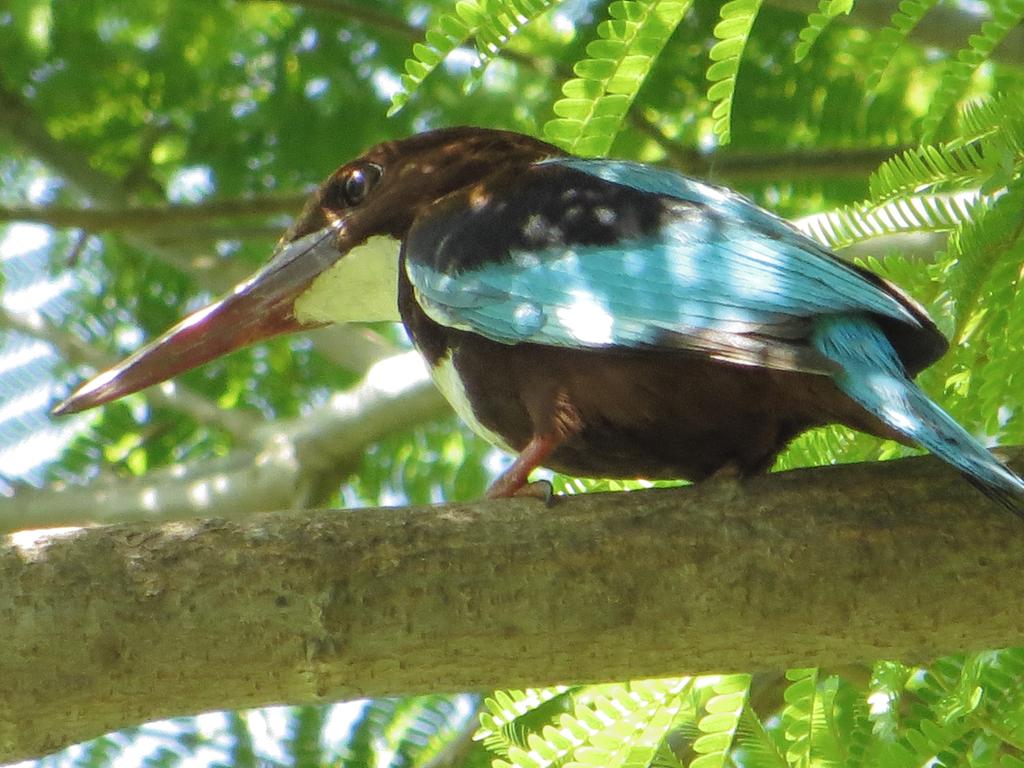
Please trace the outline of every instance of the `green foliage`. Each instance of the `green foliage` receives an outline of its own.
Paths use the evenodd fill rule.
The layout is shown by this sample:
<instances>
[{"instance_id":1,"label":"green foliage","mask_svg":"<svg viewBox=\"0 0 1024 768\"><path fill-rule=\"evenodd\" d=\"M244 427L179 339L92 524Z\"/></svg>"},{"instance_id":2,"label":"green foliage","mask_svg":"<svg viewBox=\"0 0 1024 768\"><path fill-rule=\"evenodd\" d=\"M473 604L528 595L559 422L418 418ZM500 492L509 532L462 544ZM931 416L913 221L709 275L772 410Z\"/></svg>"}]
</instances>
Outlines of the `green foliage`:
<instances>
[{"instance_id":1,"label":"green foliage","mask_svg":"<svg viewBox=\"0 0 1024 768\"><path fill-rule=\"evenodd\" d=\"M546 768L550 766L688 766L692 768L738 765L747 768L857 768L861 766L920 766L1013 765L1024 729L1020 720L1024 704L1024 649L1016 649L941 659L925 669L880 662L862 682L809 669L787 671L782 684L753 681L761 701L758 713L751 707L752 678L748 675L714 676L536 691L508 691L488 700L478 736L495 756L493 767ZM502 731L515 734L513 739L494 738Z\"/></svg>"},{"instance_id":2,"label":"green foliage","mask_svg":"<svg viewBox=\"0 0 1024 768\"><path fill-rule=\"evenodd\" d=\"M807 24L800 32L800 40L794 51L794 60L798 63L807 57L812 47L826 27L839 15L848 15L853 7L853 0L819 0L818 10L808 16Z\"/></svg>"},{"instance_id":3,"label":"green foliage","mask_svg":"<svg viewBox=\"0 0 1024 768\"><path fill-rule=\"evenodd\" d=\"M258 762L254 740L245 717L240 712L232 712L227 715L227 730L230 745L226 763L235 768L257 768Z\"/></svg>"},{"instance_id":4,"label":"green foliage","mask_svg":"<svg viewBox=\"0 0 1024 768\"><path fill-rule=\"evenodd\" d=\"M969 105L964 111L958 137L948 142L937 144L924 144L886 161L871 175L870 190L873 201L882 201L917 192L964 188L991 191L1004 187L1018 174L1024 151L1024 107L1016 100L1001 98Z\"/></svg>"},{"instance_id":5,"label":"green foliage","mask_svg":"<svg viewBox=\"0 0 1024 768\"><path fill-rule=\"evenodd\" d=\"M968 47L959 51L944 73L940 87L932 100L930 109L922 128L923 141L932 141L946 116L967 89L970 79L1010 31L1017 27L1024 18L1024 0L998 0L993 4L994 18L982 24L980 34L972 35L968 41Z\"/></svg>"},{"instance_id":6,"label":"green foliage","mask_svg":"<svg viewBox=\"0 0 1024 768\"><path fill-rule=\"evenodd\" d=\"M500 756L492 762L493 768L548 768L555 766L618 768L645 768L656 765L665 748L665 739L689 700L685 693L693 683L691 678L640 681L624 685L584 686L571 692L572 710L553 712L550 703L569 693L568 689L498 692L486 702L489 712L481 715L481 729L476 736ZM525 722L534 721L533 727L525 731Z\"/></svg>"},{"instance_id":7,"label":"green foliage","mask_svg":"<svg viewBox=\"0 0 1024 768\"><path fill-rule=\"evenodd\" d=\"M704 703L705 715L698 721L697 726L701 734L693 743L693 751L701 755L690 763L690 768L720 768L726 765L749 694L750 682L750 675L733 675L711 680L709 685L714 694Z\"/></svg>"},{"instance_id":8,"label":"green foliage","mask_svg":"<svg viewBox=\"0 0 1024 768\"><path fill-rule=\"evenodd\" d=\"M426 78L458 47L470 43L474 44L477 60L474 66L475 72L481 73L488 63L501 53L505 46L518 29L542 14L556 0L460 0L455 5L454 13L444 13L425 31L425 42L415 44L412 49L413 57L405 61L405 72L401 77L402 87L393 94L388 115L393 115L405 105ZM471 84L479 79L476 75Z\"/></svg>"},{"instance_id":9,"label":"green foliage","mask_svg":"<svg viewBox=\"0 0 1024 768\"><path fill-rule=\"evenodd\" d=\"M838 249L876 237L903 233L948 232L969 219L972 206L978 203L978 197L963 193L943 194L904 195L881 203L862 202L840 207L806 219L800 225L804 231L831 248Z\"/></svg>"},{"instance_id":10,"label":"green foliage","mask_svg":"<svg viewBox=\"0 0 1024 768\"><path fill-rule=\"evenodd\" d=\"M786 757L790 765L802 768L811 764L812 724L816 701L818 674L817 668L791 669L786 672L786 679L791 681L784 694L785 706L782 713L782 723L788 747Z\"/></svg>"},{"instance_id":11,"label":"green foliage","mask_svg":"<svg viewBox=\"0 0 1024 768\"><path fill-rule=\"evenodd\" d=\"M487 19L487 15L477 0L461 0L455 7L455 13L442 13L437 20L425 33L425 43L418 43L412 48L413 57L405 61L405 72L401 77L401 88L393 94L389 111L389 116L400 110L423 81L453 50L464 44L478 32Z\"/></svg>"},{"instance_id":12,"label":"green foliage","mask_svg":"<svg viewBox=\"0 0 1024 768\"><path fill-rule=\"evenodd\" d=\"M1024 255L1021 178L1024 161L1024 110L1017 100L1000 98L967 106L958 124L958 135L946 143L921 145L885 161L870 178L869 199L814 216L805 223L806 231L836 249L880 235L932 231L949 233L948 248L925 270L935 281L928 292L918 291L918 299L928 297L954 338L952 353L922 377L927 387L953 390L962 397L948 407L959 418L978 425L986 433L1012 440L1022 431L1018 416L1024 404L1007 390L1007 378L1016 376L991 361L1020 359L1024 318L1021 311L1020 264ZM902 455L906 450L894 445L869 444L846 430L831 428L797 438L779 466L799 466L833 460L851 461ZM922 269L898 260L886 266L877 261L869 266L904 287L920 280Z\"/></svg>"},{"instance_id":13,"label":"green foliage","mask_svg":"<svg viewBox=\"0 0 1024 768\"><path fill-rule=\"evenodd\" d=\"M959 342L966 340L968 333L978 334L982 322L992 322L994 308L979 299L987 294L986 287L1001 293L1010 292L1006 306L1007 310L1016 304L1016 286L1021 258L1021 239L1024 221L1020 215L1024 205L1024 180L1016 179L1005 193L971 219L964 222L953 234L949 241L949 258L957 263L958 267L949 277L949 292L954 301L957 320L954 338Z\"/></svg>"},{"instance_id":14,"label":"green foliage","mask_svg":"<svg viewBox=\"0 0 1024 768\"><path fill-rule=\"evenodd\" d=\"M870 57L870 73L866 81L867 88L873 91L878 89L892 61L894 55L924 16L939 0L902 0L890 20L890 24L877 33Z\"/></svg>"},{"instance_id":15,"label":"green foliage","mask_svg":"<svg viewBox=\"0 0 1024 768\"><path fill-rule=\"evenodd\" d=\"M483 743L490 751L503 757L507 757L512 746L521 747L525 745L525 733L546 717L550 717L553 713L563 711L572 689L565 686L557 686L552 688L498 691L484 700L485 711L480 712L480 726L473 738Z\"/></svg>"},{"instance_id":16,"label":"green foliage","mask_svg":"<svg viewBox=\"0 0 1024 768\"><path fill-rule=\"evenodd\" d=\"M1004 42L1024 17L1024 0L996 0L979 33L958 44L915 41L918 24L936 7L934 0L904 0L881 31L849 12L851 0L822 0L810 18L759 1L622 0L597 4L528 0L354 0L335 16L328 7L190 0L134 4L13 0L0 14L0 90L24 103L27 117L0 113L0 204L121 210L184 199L173 192L187 170L207 175L209 186L193 195L201 204L259 200L261 194L299 193L371 143L429 127L466 123L541 133L571 151L664 162L733 185L779 213L807 217L806 230L835 248L894 241L893 250L863 259L867 266L918 298L956 342L947 356L919 379L971 431L1000 442L1024 442L1024 298L1021 293L1024 144L1024 66ZM199 754L221 765L433 766L454 753L460 766L761 766L1024 766L1024 650L1013 649L938 660L923 667L879 660L865 673L811 670L497 692L482 705L477 742L465 736L476 699L434 696L368 701L340 728L333 709L305 708L275 712L278 754L267 754L263 713L233 713L215 728L188 720L120 732L45 761L47 765L196 764ZM90 232L79 250L75 233L55 235L48 245L53 276L73 276L55 326L94 354L120 357L265 259L288 220L256 210L250 214L189 221L185 226ZM492 450L450 418L399 430L368 449L352 467L329 468L323 499L352 505L478 498L490 478ZM85 419L49 477L77 483L101 475L143 475L179 462L187 469L234 456L247 438L139 395ZM317 341L279 339L181 377L191 391L211 404L246 414L267 431L360 380L368 365ZM910 450L833 426L800 436L779 461L778 468L894 457ZM559 490L626 490L651 482L555 478ZM903 252L901 236L948 235L928 254ZM401 350L405 342L392 328L367 331L379 350ZM71 353L55 374L68 385L91 367ZM460 73L460 47L475 51L476 62Z\"/></svg>"},{"instance_id":17,"label":"green foliage","mask_svg":"<svg viewBox=\"0 0 1024 768\"><path fill-rule=\"evenodd\" d=\"M705 768L736 765L746 768L837 768L921 766L1013 765L1024 733L1024 648L936 660L930 667L915 668L888 662L879 663L861 680L822 674L817 669L792 669L778 680L738 675L674 679L537 691L508 691L489 699L478 734L495 756L492 767L547 768L551 766L643 766ZM493 738L517 721L514 741ZM756 712L749 701L755 687L760 701Z\"/></svg>"},{"instance_id":18,"label":"green foliage","mask_svg":"<svg viewBox=\"0 0 1024 768\"><path fill-rule=\"evenodd\" d=\"M448 742L455 738L464 719L453 696L421 696L398 699L381 699L368 702L353 726L340 760L335 764L342 768L361 768L365 766L380 768L398 768L425 764L435 759Z\"/></svg>"},{"instance_id":19,"label":"green foliage","mask_svg":"<svg viewBox=\"0 0 1024 768\"><path fill-rule=\"evenodd\" d=\"M788 764L785 757L779 748L778 742L766 728L763 722L749 707L744 707L736 731L736 753L742 757L742 763L745 767L754 768L787 768Z\"/></svg>"},{"instance_id":20,"label":"green foliage","mask_svg":"<svg viewBox=\"0 0 1024 768\"><path fill-rule=\"evenodd\" d=\"M566 83L562 90L564 97L553 106L557 118L545 124L545 137L575 154L600 156L607 153L650 69L689 7L691 0L616 0L608 6L609 19L597 26L598 39L587 45L587 57L574 65L575 78Z\"/></svg>"},{"instance_id":21,"label":"green foliage","mask_svg":"<svg viewBox=\"0 0 1024 768\"><path fill-rule=\"evenodd\" d=\"M328 713L324 708L309 706L294 708L289 725L289 730L285 738L284 746L287 753L294 755L298 765L311 766L317 766L326 764L326 758L321 737Z\"/></svg>"},{"instance_id":22,"label":"green foliage","mask_svg":"<svg viewBox=\"0 0 1024 768\"><path fill-rule=\"evenodd\" d=\"M723 145L730 142L733 99L740 63L755 19L760 8L760 0L730 0L721 7L721 21L714 27L714 36L718 41L708 55L713 62L705 74L712 83L707 92L708 101L716 104L711 114L715 121L713 129Z\"/></svg>"}]
</instances>

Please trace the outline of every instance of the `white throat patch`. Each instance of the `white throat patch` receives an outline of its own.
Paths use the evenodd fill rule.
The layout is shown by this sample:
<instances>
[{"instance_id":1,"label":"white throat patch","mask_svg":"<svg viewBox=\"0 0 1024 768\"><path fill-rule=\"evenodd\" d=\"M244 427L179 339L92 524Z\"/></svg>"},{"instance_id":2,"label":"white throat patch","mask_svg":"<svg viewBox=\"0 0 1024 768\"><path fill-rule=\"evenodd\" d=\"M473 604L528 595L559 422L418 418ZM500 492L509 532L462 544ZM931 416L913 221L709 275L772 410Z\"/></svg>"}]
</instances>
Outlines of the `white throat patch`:
<instances>
[{"instance_id":1,"label":"white throat patch","mask_svg":"<svg viewBox=\"0 0 1024 768\"><path fill-rule=\"evenodd\" d=\"M400 321L397 305L398 265L400 242L388 236L373 236L341 257L335 264L315 278L308 288L295 301L294 316L300 323L337 323L391 321Z\"/></svg>"}]
</instances>

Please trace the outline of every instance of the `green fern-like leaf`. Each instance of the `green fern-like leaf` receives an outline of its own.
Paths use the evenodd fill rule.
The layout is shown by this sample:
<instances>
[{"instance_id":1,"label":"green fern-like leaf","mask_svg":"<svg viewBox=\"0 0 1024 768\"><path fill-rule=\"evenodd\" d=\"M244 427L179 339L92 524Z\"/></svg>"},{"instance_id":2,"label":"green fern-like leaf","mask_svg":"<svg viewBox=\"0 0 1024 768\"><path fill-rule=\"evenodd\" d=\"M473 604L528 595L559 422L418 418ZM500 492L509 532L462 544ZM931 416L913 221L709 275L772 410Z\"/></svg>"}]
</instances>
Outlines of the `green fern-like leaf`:
<instances>
[{"instance_id":1,"label":"green fern-like leaf","mask_svg":"<svg viewBox=\"0 0 1024 768\"><path fill-rule=\"evenodd\" d=\"M870 73L866 81L866 86L869 91L876 91L896 52L928 11L937 4L938 0L902 0L890 20L890 24L877 33L870 58Z\"/></svg>"},{"instance_id":2,"label":"green fern-like leaf","mask_svg":"<svg viewBox=\"0 0 1024 768\"><path fill-rule=\"evenodd\" d=\"M912 761L917 764L927 763L942 766L967 765L966 754L973 740L969 735L973 730L970 715L978 706L977 683L980 670L979 657L975 656L955 656L940 658L908 680L907 690L917 696L908 718L908 725L902 735L902 742L912 755Z\"/></svg>"},{"instance_id":3,"label":"green fern-like leaf","mask_svg":"<svg viewBox=\"0 0 1024 768\"><path fill-rule=\"evenodd\" d=\"M1008 96L1004 94L993 98L971 101L961 109L958 122L958 139L965 142L983 139L997 133L1009 133L1007 139L1012 147L1019 153L1024 152L1024 142L1020 139L1024 122L1024 105L1019 98Z\"/></svg>"},{"instance_id":4,"label":"green fern-like leaf","mask_svg":"<svg viewBox=\"0 0 1024 768\"><path fill-rule=\"evenodd\" d=\"M967 89L970 79L981 64L986 61L1007 34L1024 20L1024 0L999 0L993 4L993 18L982 24L981 33L970 37L966 48L959 51L955 60L948 65L939 88L933 99L922 127L922 137L924 142L932 142L945 117Z\"/></svg>"},{"instance_id":5,"label":"green fern-like leaf","mask_svg":"<svg viewBox=\"0 0 1024 768\"><path fill-rule=\"evenodd\" d=\"M812 720L815 707L817 676L817 668L787 670L786 677L790 682L784 694L785 704L782 717L785 736L788 743L787 759L791 766L811 766Z\"/></svg>"},{"instance_id":6,"label":"green fern-like leaf","mask_svg":"<svg viewBox=\"0 0 1024 768\"><path fill-rule=\"evenodd\" d=\"M742 713L737 726L735 738L737 748L742 751L744 768L789 768L785 757L780 751L775 740L755 713L750 707L745 707Z\"/></svg>"},{"instance_id":7,"label":"green fern-like leaf","mask_svg":"<svg viewBox=\"0 0 1024 768\"><path fill-rule=\"evenodd\" d=\"M563 86L563 97L554 106L555 117L545 125L544 133L549 140L576 154L598 157L607 153L639 89L665 44L690 6L691 0L617 0L608 7L609 18L597 27L598 38L587 45L587 58L574 65L576 77Z\"/></svg>"},{"instance_id":8,"label":"green fern-like leaf","mask_svg":"<svg viewBox=\"0 0 1024 768\"><path fill-rule=\"evenodd\" d=\"M982 694L979 683L982 666L982 656L977 653L963 656L945 657L935 661L921 677L916 681L919 686L917 690L918 695L929 703L931 712L940 723L945 724L971 716L979 707Z\"/></svg>"},{"instance_id":9,"label":"green fern-like leaf","mask_svg":"<svg viewBox=\"0 0 1024 768\"><path fill-rule=\"evenodd\" d=\"M399 716L394 719L384 733L385 743L393 746L394 755L393 764L400 766L411 766L422 763L428 763L439 754L455 735L463 722L455 698L448 696L434 695L415 697L411 700L413 705L399 712Z\"/></svg>"},{"instance_id":10,"label":"green fern-like leaf","mask_svg":"<svg viewBox=\"0 0 1024 768\"><path fill-rule=\"evenodd\" d=\"M853 6L853 0L820 0L817 11L809 14L806 24L799 34L799 40L794 51L794 60L798 63L806 58L814 44L825 29L837 16L850 13Z\"/></svg>"},{"instance_id":11,"label":"green fern-like leaf","mask_svg":"<svg viewBox=\"0 0 1024 768\"><path fill-rule=\"evenodd\" d=\"M781 470L840 462L845 463L879 458L880 445L877 439L870 439L845 427L829 426L804 433L794 440L776 462L776 470Z\"/></svg>"},{"instance_id":12,"label":"green fern-like leaf","mask_svg":"<svg viewBox=\"0 0 1024 768\"><path fill-rule=\"evenodd\" d=\"M865 759L871 739L871 724L868 701L856 687L840 681L835 695L831 700L831 705L827 711L827 726L830 733L837 734L842 743L840 745L844 752L841 762L842 768L858 768L869 765Z\"/></svg>"},{"instance_id":13,"label":"green fern-like leaf","mask_svg":"<svg viewBox=\"0 0 1024 768\"><path fill-rule=\"evenodd\" d=\"M604 730L594 735L588 744L581 745L575 749L572 760L565 768L648 768L653 765L663 743L684 703L683 693L692 683L691 677L670 680L634 682L630 684L628 693L620 686L613 693L614 711L622 714ZM603 711L607 714L611 709L604 706Z\"/></svg>"},{"instance_id":14,"label":"green fern-like leaf","mask_svg":"<svg viewBox=\"0 0 1024 768\"><path fill-rule=\"evenodd\" d=\"M721 19L713 30L718 41L709 52L712 63L705 75L711 83L706 96L715 106L712 111L714 121L714 131L722 144L727 144L731 137L731 120L733 97L741 58L754 22L761 5L761 0L731 0L721 7Z\"/></svg>"},{"instance_id":15,"label":"green fern-like leaf","mask_svg":"<svg viewBox=\"0 0 1024 768\"><path fill-rule=\"evenodd\" d=\"M406 60L400 88L393 96L388 115L392 115L402 108L431 73L457 48L463 45L474 44L477 56L472 72L466 83L467 90L474 86L489 63L504 50L509 41L519 29L535 19L559 0L458 0L453 13L444 13L425 31L424 42L413 45L413 56Z\"/></svg>"},{"instance_id":16,"label":"green fern-like leaf","mask_svg":"<svg viewBox=\"0 0 1024 768\"><path fill-rule=\"evenodd\" d=\"M999 191L1018 175L1024 165L1024 108L1019 99L1006 97L966 105L959 120L960 135L951 141L938 144L926 144L898 155L883 163L871 177L869 184L871 200L876 203L899 197L946 189L978 189L985 194Z\"/></svg>"},{"instance_id":17,"label":"green fern-like leaf","mask_svg":"<svg viewBox=\"0 0 1024 768\"><path fill-rule=\"evenodd\" d=\"M564 713L557 718L554 724L543 727L540 732L528 734L525 747L510 744L506 759L495 759L492 768L548 768L562 764L569 759L576 748L585 744L589 744L594 735L601 732L609 722L616 722L617 718L601 714L593 708L585 704L577 703L572 714Z\"/></svg>"},{"instance_id":18,"label":"green fern-like leaf","mask_svg":"<svg viewBox=\"0 0 1024 768\"><path fill-rule=\"evenodd\" d=\"M954 343L961 343L970 335L979 331L980 324L987 317L991 321L991 310L995 303L990 299L981 302L985 286L993 272L1005 266L1010 284L1014 282L1014 274L1019 266L1024 234L1024 179L1017 179L1004 194L988 206L979 206L975 216L957 229L949 240L950 255L957 265L949 274L948 289L955 304L957 316Z\"/></svg>"},{"instance_id":19,"label":"green fern-like leaf","mask_svg":"<svg viewBox=\"0 0 1024 768\"><path fill-rule=\"evenodd\" d=\"M507 757L510 747L522 747L526 742L526 735L523 720L552 702L564 696L573 689L563 686L555 686L551 688L497 691L483 701L485 710L480 713L480 727L474 735L474 740L482 741L487 748L496 754Z\"/></svg>"},{"instance_id":20,"label":"green fern-like leaf","mask_svg":"<svg viewBox=\"0 0 1024 768\"><path fill-rule=\"evenodd\" d=\"M380 699L369 702L354 725L345 754L337 765L346 766L384 765L378 757L382 750L393 755L391 765L413 765L420 760L428 760L439 752L450 740L465 717L460 714L454 697L433 695L392 699ZM313 734L311 726L306 726L305 743L318 745L319 727ZM312 758L299 761L304 765L320 765L325 761Z\"/></svg>"},{"instance_id":21,"label":"green fern-like leaf","mask_svg":"<svg viewBox=\"0 0 1024 768\"><path fill-rule=\"evenodd\" d=\"M869 182L871 200L880 201L943 187L964 187L978 184L989 173L990 165L978 144L945 143L936 145L925 145L905 152L885 162L871 176Z\"/></svg>"},{"instance_id":22,"label":"green fern-like leaf","mask_svg":"<svg viewBox=\"0 0 1024 768\"><path fill-rule=\"evenodd\" d=\"M566 765L570 760L580 768L592 768L596 764L643 768L652 763L678 711L684 704L683 693L691 683L691 678L683 678L586 687L576 692L573 713L561 713L553 723L528 735L525 746L511 745L505 757L494 760L493 768L549 768ZM638 738L640 743L635 754L628 749Z\"/></svg>"},{"instance_id":23,"label":"green fern-like leaf","mask_svg":"<svg viewBox=\"0 0 1024 768\"><path fill-rule=\"evenodd\" d=\"M425 33L425 42L413 45L413 57L405 61L405 72L401 77L401 87L392 97L391 105L388 111L389 116L397 112L404 106L426 78L454 50L479 33L488 20L488 12L484 4L486 0L460 0L456 3L455 12L442 14Z\"/></svg>"},{"instance_id":24,"label":"green fern-like leaf","mask_svg":"<svg viewBox=\"0 0 1024 768\"><path fill-rule=\"evenodd\" d=\"M732 748L738 725L746 705L751 679L749 675L742 674L720 677L710 684L714 694L705 704L706 713L697 724L702 735L694 741L692 748L699 755L690 763L690 768L720 768L726 765L726 761Z\"/></svg>"},{"instance_id":25,"label":"green fern-like leaf","mask_svg":"<svg viewBox=\"0 0 1024 768\"><path fill-rule=\"evenodd\" d=\"M905 693L908 681L914 672L912 668L897 662L881 661L874 664L869 687L869 698L872 702L872 711L873 731L881 742L895 743L898 738L901 727L901 701Z\"/></svg>"},{"instance_id":26,"label":"green fern-like leaf","mask_svg":"<svg viewBox=\"0 0 1024 768\"><path fill-rule=\"evenodd\" d=\"M985 693L982 703L982 716L989 729L1006 735L1016 743L1024 743L1024 648L995 651L987 655L986 662L980 672L979 679Z\"/></svg>"},{"instance_id":27,"label":"green fern-like leaf","mask_svg":"<svg viewBox=\"0 0 1024 768\"><path fill-rule=\"evenodd\" d=\"M959 123L960 135L957 140L966 142L975 141L981 144L986 160L987 177L981 183L981 192L990 193L1006 187L1021 171L1024 164L1024 106L1019 99L1006 96L984 101L979 101L966 105L961 113Z\"/></svg>"},{"instance_id":28,"label":"green fern-like leaf","mask_svg":"<svg viewBox=\"0 0 1024 768\"><path fill-rule=\"evenodd\" d=\"M916 195L891 199L879 205L863 202L850 205L804 218L795 223L805 233L831 248L838 249L875 237L912 232L948 232L969 219L971 210L981 198L974 192Z\"/></svg>"},{"instance_id":29,"label":"green fern-like leaf","mask_svg":"<svg viewBox=\"0 0 1024 768\"><path fill-rule=\"evenodd\" d=\"M467 90L470 90L478 84L484 71L489 63L501 53L518 30L538 17L559 1L557 0L486 0L487 15L475 38L477 61L467 82Z\"/></svg>"},{"instance_id":30,"label":"green fern-like leaf","mask_svg":"<svg viewBox=\"0 0 1024 768\"><path fill-rule=\"evenodd\" d=\"M815 768L856 768L865 764L864 758L870 741L871 727L866 699L849 684L837 676L830 676L818 686L812 718L810 742L812 749L812 761Z\"/></svg>"},{"instance_id":31,"label":"green fern-like leaf","mask_svg":"<svg viewBox=\"0 0 1024 768\"><path fill-rule=\"evenodd\" d=\"M916 728L911 728L906 731L905 739L915 757L922 762L918 764L934 764L932 760L941 759L940 753L948 750L957 740L961 739L968 730L967 722L961 719L942 726L931 720L923 719ZM953 762L952 765L963 765L967 762ZM948 765L947 761L941 761L938 765Z\"/></svg>"},{"instance_id":32,"label":"green fern-like leaf","mask_svg":"<svg viewBox=\"0 0 1024 768\"><path fill-rule=\"evenodd\" d=\"M351 734L346 745L346 753L339 764L343 768L354 768L358 766L371 765L375 754L375 745L380 739L383 731L394 716L400 701L396 699L377 699L368 702L353 725Z\"/></svg>"}]
</instances>

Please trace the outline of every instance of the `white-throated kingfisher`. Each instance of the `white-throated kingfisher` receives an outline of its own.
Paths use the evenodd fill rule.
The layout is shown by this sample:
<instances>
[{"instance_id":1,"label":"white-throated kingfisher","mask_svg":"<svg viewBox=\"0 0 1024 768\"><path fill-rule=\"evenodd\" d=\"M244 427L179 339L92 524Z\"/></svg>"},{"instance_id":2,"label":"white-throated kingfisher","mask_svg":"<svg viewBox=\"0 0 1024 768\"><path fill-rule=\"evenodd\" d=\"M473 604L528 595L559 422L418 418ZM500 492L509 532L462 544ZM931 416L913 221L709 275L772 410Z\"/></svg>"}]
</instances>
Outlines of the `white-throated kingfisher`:
<instances>
[{"instance_id":1,"label":"white-throated kingfisher","mask_svg":"<svg viewBox=\"0 0 1024 768\"><path fill-rule=\"evenodd\" d=\"M586 476L703 479L720 472L743 476L767 471L786 444L807 428L837 422L868 433L924 447L956 468L987 495L1019 513L1024 505L1024 483L924 394L911 379L943 354L948 344L921 307L888 282L839 258L782 220L732 192L665 169L632 162L576 158L534 138L510 132L464 127L443 129L381 144L336 170L314 194L265 267L222 299L193 314L122 362L82 386L54 411L71 413L122 397L262 338L329 323L400 320L454 409L478 434L519 457L488 491L491 496L516 495L537 465Z\"/></svg>"}]
</instances>

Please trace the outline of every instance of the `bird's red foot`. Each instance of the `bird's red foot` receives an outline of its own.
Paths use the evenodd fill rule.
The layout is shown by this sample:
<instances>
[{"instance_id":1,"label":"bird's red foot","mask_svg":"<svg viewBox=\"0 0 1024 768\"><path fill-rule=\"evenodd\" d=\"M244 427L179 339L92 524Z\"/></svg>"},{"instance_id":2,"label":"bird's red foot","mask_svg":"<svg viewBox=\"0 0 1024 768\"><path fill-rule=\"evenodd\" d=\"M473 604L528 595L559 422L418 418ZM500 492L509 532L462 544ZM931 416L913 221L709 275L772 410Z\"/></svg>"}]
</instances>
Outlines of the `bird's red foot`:
<instances>
[{"instance_id":1,"label":"bird's red foot","mask_svg":"<svg viewBox=\"0 0 1024 768\"><path fill-rule=\"evenodd\" d=\"M550 505L553 495L551 484L544 480L528 482L529 474L544 461L561 441L555 435L534 436L509 468L499 476L486 492L486 498L507 498L524 496L542 499L545 503Z\"/></svg>"}]
</instances>

